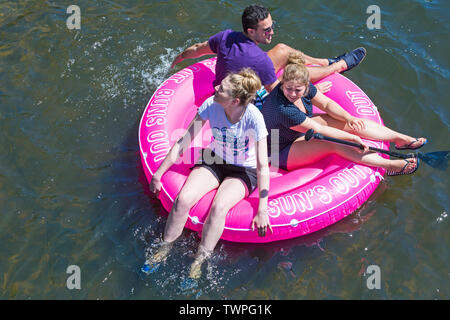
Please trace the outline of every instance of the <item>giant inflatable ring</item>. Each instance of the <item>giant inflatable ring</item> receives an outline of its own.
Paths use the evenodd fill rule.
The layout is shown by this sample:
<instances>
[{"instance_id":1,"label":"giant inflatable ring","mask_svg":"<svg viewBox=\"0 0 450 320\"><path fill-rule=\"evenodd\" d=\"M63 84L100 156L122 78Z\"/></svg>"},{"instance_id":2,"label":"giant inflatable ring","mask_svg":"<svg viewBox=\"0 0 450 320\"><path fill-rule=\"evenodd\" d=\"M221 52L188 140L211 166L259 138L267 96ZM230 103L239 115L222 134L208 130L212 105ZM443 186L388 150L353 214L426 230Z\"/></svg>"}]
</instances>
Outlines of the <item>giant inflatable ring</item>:
<instances>
[{"instance_id":1,"label":"giant inflatable ring","mask_svg":"<svg viewBox=\"0 0 450 320\"><path fill-rule=\"evenodd\" d=\"M224 231L221 238L229 241L240 242L270 242L302 236L324 228L344 218L360 207L370 196L383 178L385 170L353 163L335 155L330 155L313 165L288 172L271 166L271 173L268 209L273 232L268 231L265 237L258 236L257 230L251 231L251 222L256 213L258 205L258 189L241 201L228 212ZM183 133L195 115L199 106L214 92L213 86L216 58L212 58L194 64L174 74L157 88L144 111L139 125L139 140L141 160L148 182L172 146ZM173 204L202 148L207 147L211 141L211 132L208 122L194 140L189 148L162 178L161 203L167 211L171 210ZM350 80L339 74L333 74L320 81L332 81L332 89L326 95L338 103L352 115L373 120L378 123L384 124L376 107L362 90ZM204 196L190 211L186 225L187 228L200 232L210 209L216 190L213 190ZM384 149L390 148L387 143L366 140L367 144ZM314 113L321 111L314 107Z\"/></svg>"}]
</instances>

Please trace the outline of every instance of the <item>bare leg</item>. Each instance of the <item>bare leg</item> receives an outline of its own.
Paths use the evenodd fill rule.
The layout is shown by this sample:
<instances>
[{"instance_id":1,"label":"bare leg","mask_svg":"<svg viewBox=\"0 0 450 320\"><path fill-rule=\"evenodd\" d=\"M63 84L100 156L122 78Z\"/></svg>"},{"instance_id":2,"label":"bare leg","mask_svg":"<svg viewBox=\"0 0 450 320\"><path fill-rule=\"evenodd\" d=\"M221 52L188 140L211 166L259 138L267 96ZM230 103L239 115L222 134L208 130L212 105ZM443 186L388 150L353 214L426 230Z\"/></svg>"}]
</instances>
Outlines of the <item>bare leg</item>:
<instances>
[{"instance_id":1,"label":"bare leg","mask_svg":"<svg viewBox=\"0 0 450 320\"><path fill-rule=\"evenodd\" d=\"M324 66L328 66L329 64L329 63L328 59L324 58L317 58L306 55L304 52L301 52L301 55L302 54L306 64Z\"/></svg>"},{"instance_id":2,"label":"bare leg","mask_svg":"<svg viewBox=\"0 0 450 320\"><path fill-rule=\"evenodd\" d=\"M345 122L337 120L328 115L324 114L315 116L312 119L320 123L320 124L330 126L359 136L363 138L382 141L387 141L395 143L398 147L415 141L415 138L395 131L391 129L368 119L362 119L365 124L365 129L357 132L348 127ZM425 138L421 137L417 143L424 143Z\"/></svg>"},{"instance_id":3,"label":"bare leg","mask_svg":"<svg viewBox=\"0 0 450 320\"><path fill-rule=\"evenodd\" d=\"M164 241L150 260L153 263L157 263L162 261L166 258L172 247L173 243L181 234L186 223L189 211L206 193L218 187L219 183L215 176L207 169L203 167L197 167L192 170L187 179L179 194L175 200L167 221L165 227L163 239Z\"/></svg>"},{"instance_id":4,"label":"bare leg","mask_svg":"<svg viewBox=\"0 0 450 320\"><path fill-rule=\"evenodd\" d=\"M314 67L310 67L308 66L306 67L310 75L310 81L314 83L333 73L340 72L346 70L347 67L344 59L333 64L328 66Z\"/></svg>"},{"instance_id":5,"label":"bare leg","mask_svg":"<svg viewBox=\"0 0 450 320\"><path fill-rule=\"evenodd\" d=\"M392 160L384 158L375 153L361 153L358 149L342 145L320 140L311 140L306 142L303 136L294 142L289 152L287 166L289 171L298 167L310 164L318 161L329 154L336 154L351 161L369 166L380 167L390 170L401 170L405 165L405 160ZM417 162L415 158L406 159L410 162L405 169L409 170L415 167Z\"/></svg>"},{"instance_id":6,"label":"bare leg","mask_svg":"<svg viewBox=\"0 0 450 320\"><path fill-rule=\"evenodd\" d=\"M187 219L190 209L208 192L218 187L219 183L216 177L207 169L203 167L197 167L192 170L180 192L174 202L174 204L170 213L165 227L164 236L164 241L171 242L177 239L181 234Z\"/></svg>"},{"instance_id":7,"label":"bare leg","mask_svg":"<svg viewBox=\"0 0 450 320\"><path fill-rule=\"evenodd\" d=\"M214 249L222 234L224 229L226 216L229 210L247 195L248 193L247 187L241 179L233 177L228 177L223 181L218 190L212 204L211 209L202 231L202 237L198 252L195 260L191 266L190 277L193 278L199 278L201 275L201 265Z\"/></svg>"},{"instance_id":8,"label":"bare leg","mask_svg":"<svg viewBox=\"0 0 450 320\"><path fill-rule=\"evenodd\" d=\"M346 63L342 60L328 66L328 60L326 59L313 58L306 55L300 51L283 44L278 44L266 53L271 59L274 65L276 72L285 67L287 63L288 56L292 53L300 53L304 58L306 64L319 64L321 67L307 67L310 74L311 82L316 82L325 77L333 73L338 72L344 71L347 67Z\"/></svg>"}]
</instances>

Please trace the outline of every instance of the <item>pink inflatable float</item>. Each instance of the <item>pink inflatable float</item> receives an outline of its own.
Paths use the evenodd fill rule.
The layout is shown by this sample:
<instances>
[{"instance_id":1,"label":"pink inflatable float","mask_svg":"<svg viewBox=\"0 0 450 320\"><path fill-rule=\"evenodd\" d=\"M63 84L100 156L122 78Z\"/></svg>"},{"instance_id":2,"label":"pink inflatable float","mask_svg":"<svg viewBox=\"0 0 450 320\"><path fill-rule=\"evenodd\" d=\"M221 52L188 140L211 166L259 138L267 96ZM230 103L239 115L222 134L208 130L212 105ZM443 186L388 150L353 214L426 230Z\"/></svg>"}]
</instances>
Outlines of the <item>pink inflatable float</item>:
<instances>
[{"instance_id":1,"label":"pink inflatable float","mask_svg":"<svg viewBox=\"0 0 450 320\"><path fill-rule=\"evenodd\" d=\"M352 213L365 202L376 188L383 177L385 170L352 163L337 156L331 155L312 165L288 172L271 166L271 175L268 207L273 233L269 233L264 237L259 237L256 230L251 231L251 222L256 212L258 204L258 194L257 190L241 201L228 212L222 239L237 242L269 242L302 236L324 228L342 219ZM216 59L212 58L199 62L180 71L168 78L153 94L143 114L139 129L139 139L141 160L148 182L159 166L173 144L184 133L186 128L205 99L213 94L213 83ZM163 177L160 199L165 209L170 211L174 201L199 155L200 148L208 146L212 137L208 123L197 135L189 148ZM334 74L321 81L331 81L333 85L331 91L326 94L353 115L369 119L383 124L376 107L362 90L347 78L339 74ZM200 233L216 191L210 191L190 211L186 227ZM372 146L388 150L388 143L365 141ZM314 112L321 111L314 107Z\"/></svg>"}]
</instances>

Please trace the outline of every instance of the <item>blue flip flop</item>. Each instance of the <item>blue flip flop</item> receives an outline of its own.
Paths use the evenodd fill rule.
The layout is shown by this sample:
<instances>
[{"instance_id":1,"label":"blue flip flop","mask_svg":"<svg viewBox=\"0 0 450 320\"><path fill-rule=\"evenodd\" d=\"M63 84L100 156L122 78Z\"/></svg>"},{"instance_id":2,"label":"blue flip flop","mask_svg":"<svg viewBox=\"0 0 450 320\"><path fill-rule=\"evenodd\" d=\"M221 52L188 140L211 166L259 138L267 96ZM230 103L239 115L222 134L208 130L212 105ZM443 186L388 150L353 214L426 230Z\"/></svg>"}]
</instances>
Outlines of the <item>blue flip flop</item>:
<instances>
[{"instance_id":1,"label":"blue flip flop","mask_svg":"<svg viewBox=\"0 0 450 320\"><path fill-rule=\"evenodd\" d=\"M341 60L345 61L347 65L347 69L341 72L342 73L343 73L350 70L358 65L363 61L365 57L367 52L365 48L364 47L360 47L348 53L346 53L334 58L328 59L330 65L337 62Z\"/></svg>"},{"instance_id":2,"label":"blue flip flop","mask_svg":"<svg viewBox=\"0 0 450 320\"><path fill-rule=\"evenodd\" d=\"M425 139L425 142L420 145L416 147L411 147L411 145L419 141L420 140L416 138L415 140L408 144L403 146L398 147L396 146L394 147L398 150L404 150L408 149L411 150L415 150L419 149L425 145L428 141L429 140Z\"/></svg>"},{"instance_id":3,"label":"blue flip flop","mask_svg":"<svg viewBox=\"0 0 450 320\"><path fill-rule=\"evenodd\" d=\"M415 168L409 171L406 171L406 170L407 165L410 163L407 159L403 159L406 163L403 168L399 171L392 171L388 170L386 171L388 176L389 176L407 175L415 173L419 167L420 163L420 161L417 155L418 154L414 154L414 158L416 158L416 164Z\"/></svg>"},{"instance_id":4,"label":"blue flip flop","mask_svg":"<svg viewBox=\"0 0 450 320\"><path fill-rule=\"evenodd\" d=\"M140 270L144 273L148 275L149 274L156 272L159 268L161 264L162 263L149 263L147 260L143 265Z\"/></svg>"}]
</instances>

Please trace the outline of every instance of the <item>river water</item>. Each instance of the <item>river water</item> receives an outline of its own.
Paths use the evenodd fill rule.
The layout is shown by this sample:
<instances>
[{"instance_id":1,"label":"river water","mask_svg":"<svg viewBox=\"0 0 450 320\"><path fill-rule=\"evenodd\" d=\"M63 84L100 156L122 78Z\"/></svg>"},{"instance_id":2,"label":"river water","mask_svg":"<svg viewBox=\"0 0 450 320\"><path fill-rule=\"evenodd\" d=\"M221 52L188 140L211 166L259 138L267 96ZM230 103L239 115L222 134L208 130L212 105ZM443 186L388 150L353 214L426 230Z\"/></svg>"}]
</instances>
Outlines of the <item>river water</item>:
<instances>
[{"instance_id":1,"label":"river water","mask_svg":"<svg viewBox=\"0 0 450 320\"><path fill-rule=\"evenodd\" d=\"M167 215L158 201L150 194L140 161L137 135L138 123L146 104L156 88L169 76L195 61L184 61L173 70L168 70L172 59L184 48L226 28L240 29L241 12L250 1L185 0L181 1L77 1L81 16L81 29L68 29L66 22L70 15L66 11L73 1L0 1L0 299L449 299L449 172L437 170L423 163L414 176L387 177L363 207L339 223L309 236L265 245L255 245L220 242L197 287L182 287L199 240L196 233L186 230L166 263L154 274L145 277L139 269L163 230ZM450 5L448 1L318 1L259 1L270 9L277 26L273 44L284 42L316 57L332 57L362 45L369 52L362 65L345 74L362 88L377 106L386 124L400 131L430 139L423 151L450 150L448 93L450 72L449 25ZM365 10L376 3L381 10L381 28L369 30L366 23L370 15ZM67 267L77 265L81 272L80 289L69 289ZM380 287L371 287L371 266L378 266Z\"/></svg>"}]
</instances>

